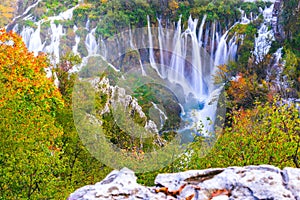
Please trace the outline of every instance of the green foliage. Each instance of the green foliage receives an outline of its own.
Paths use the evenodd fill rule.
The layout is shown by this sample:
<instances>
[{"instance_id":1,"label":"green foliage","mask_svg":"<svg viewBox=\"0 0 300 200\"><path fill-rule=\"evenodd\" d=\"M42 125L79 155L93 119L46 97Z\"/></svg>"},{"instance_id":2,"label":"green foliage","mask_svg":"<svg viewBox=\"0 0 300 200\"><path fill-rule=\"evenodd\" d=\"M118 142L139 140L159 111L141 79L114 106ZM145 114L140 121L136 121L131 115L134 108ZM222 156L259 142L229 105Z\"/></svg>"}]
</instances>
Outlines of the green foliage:
<instances>
[{"instance_id":1,"label":"green foliage","mask_svg":"<svg viewBox=\"0 0 300 200\"><path fill-rule=\"evenodd\" d=\"M25 20L27 21L24 21L24 25L28 27L36 28L38 27L34 24L35 23L29 20Z\"/></svg>"},{"instance_id":2,"label":"green foliage","mask_svg":"<svg viewBox=\"0 0 300 200\"><path fill-rule=\"evenodd\" d=\"M61 57L60 62L56 68L54 70L57 76L59 83L58 87L65 101L66 102L70 104L71 102L71 95L73 90L74 82L77 76L75 73L70 73L70 70L76 65L82 64L81 63L81 59L79 55L75 55L71 52L67 53Z\"/></svg>"},{"instance_id":3,"label":"green foliage","mask_svg":"<svg viewBox=\"0 0 300 200\"><path fill-rule=\"evenodd\" d=\"M58 111L56 118L56 125L62 127L63 133L61 137L61 149L63 153L60 155L60 159L63 164L64 169L60 176L64 184L65 192L65 197L78 188L88 184L92 184L103 179L112 169L108 168L102 163L91 155L79 136L75 127L73 116L72 103L72 97L74 84L78 77L76 73L70 73L70 70L76 65L81 64L81 59L79 56L72 53L68 53L61 57L60 63L58 65L55 70L59 83L59 89L65 102L66 106Z\"/></svg>"},{"instance_id":4,"label":"green foliage","mask_svg":"<svg viewBox=\"0 0 300 200\"><path fill-rule=\"evenodd\" d=\"M78 45L78 51L82 57L84 57L88 56L88 51L85 45L85 43L84 39L81 38L81 39Z\"/></svg>"},{"instance_id":5,"label":"green foliage","mask_svg":"<svg viewBox=\"0 0 300 200\"><path fill-rule=\"evenodd\" d=\"M233 21L238 18L239 18L240 13L238 10L237 1L226 1L228 2L220 1L211 2L207 1L195 1L194 5L192 6L191 13L193 17L200 18L204 15L206 14L207 16L207 20L209 21L220 20L223 26L224 24L225 26L226 22Z\"/></svg>"},{"instance_id":6,"label":"green foliage","mask_svg":"<svg viewBox=\"0 0 300 200\"><path fill-rule=\"evenodd\" d=\"M289 78L288 79L289 85L294 88L299 92L300 90L300 58L294 53L293 53L292 49L286 48L284 50L284 58L285 62L284 69L284 75Z\"/></svg>"},{"instance_id":7,"label":"green foliage","mask_svg":"<svg viewBox=\"0 0 300 200\"><path fill-rule=\"evenodd\" d=\"M57 15L62 12L74 6L78 3L78 0L72 0L67 3L65 1L61 0L44 0L41 5L42 7L46 7L48 10L48 12L44 14L47 16L52 16Z\"/></svg>"},{"instance_id":8,"label":"green foliage","mask_svg":"<svg viewBox=\"0 0 300 200\"><path fill-rule=\"evenodd\" d=\"M217 133L219 136L217 141L212 147L204 148L210 142L202 143L208 139L197 137L195 141L189 145L185 154L180 156L176 161L162 169L151 173L138 174L138 182L148 185L153 185L154 179L158 173L175 172L191 169L201 169L217 167L242 166L251 165L268 164L277 166L281 168L288 167L300 167L298 160L300 155L300 137L299 133L300 121L298 110L293 105L289 107L285 105L278 106L276 102L262 104L257 102L255 108L243 110L235 110L229 115L232 121L232 125L227 127L221 134Z\"/></svg>"},{"instance_id":9,"label":"green foliage","mask_svg":"<svg viewBox=\"0 0 300 200\"><path fill-rule=\"evenodd\" d=\"M5 30L1 30L0 35L0 97L1 101L0 106L0 130L1 134L0 147L0 161L1 167L0 180L0 196L6 199L27 199L58 198L59 193L56 191L62 184L59 174L63 168L59 159L61 153L59 149L61 142L60 138L62 131L60 127L55 125L55 117L58 111L63 105L61 97L51 80L46 78L44 68L47 67L47 61L44 54L34 58L33 54L28 52L21 38L15 34L11 33L6 33ZM14 43L11 46L10 42Z\"/></svg>"},{"instance_id":10,"label":"green foliage","mask_svg":"<svg viewBox=\"0 0 300 200\"><path fill-rule=\"evenodd\" d=\"M60 156L61 161L64 165L64 170L60 175L63 182L64 194L64 198L67 198L68 195L80 187L91 184L93 184L103 179L112 169L106 166L98 160L92 156L82 142L78 134L74 124L73 113L71 105L70 105L65 108L60 110L57 115L57 119L56 123L63 128L63 134L61 138L62 144L61 146L63 154ZM73 94L71 93L66 95L69 96ZM62 197L56 198L61 200ZM63 97L68 99L71 97Z\"/></svg>"},{"instance_id":11,"label":"green foliage","mask_svg":"<svg viewBox=\"0 0 300 200\"><path fill-rule=\"evenodd\" d=\"M268 7L271 5L271 2L259 0L259 1L254 2L256 3L250 2L243 2L241 5L241 9L245 11L248 16L251 12L256 15L259 14L259 8L263 8Z\"/></svg>"},{"instance_id":12,"label":"green foliage","mask_svg":"<svg viewBox=\"0 0 300 200\"><path fill-rule=\"evenodd\" d=\"M275 102L273 103L257 104L255 108L251 110L234 110L232 114L232 126L226 128L222 136L220 137L210 153L202 159L197 157L198 151L192 156L190 168L226 167L234 165L241 166L247 165L268 164L274 165L282 168L288 166L292 166L296 167L300 165L296 161L300 154L298 147L300 141L299 128L300 122L298 110L294 106L288 107L285 105L278 107Z\"/></svg>"},{"instance_id":13,"label":"green foliage","mask_svg":"<svg viewBox=\"0 0 300 200\"><path fill-rule=\"evenodd\" d=\"M73 12L73 17L75 24L80 25L83 27L85 26L85 21L86 23L88 16L87 18L89 11L90 13L91 7L91 5L89 4L84 4L76 8Z\"/></svg>"},{"instance_id":14,"label":"green foliage","mask_svg":"<svg viewBox=\"0 0 300 200\"><path fill-rule=\"evenodd\" d=\"M168 118L165 122L163 127L162 127L161 131L175 130L178 129L181 121L180 116L180 112L181 110L178 104L176 97L173 96L172 93L165 88L160 85L150 84L145 84L135 90L132 96L135 97L138 101L139 105L141 105L144 112L148 118L152 118L158 126L161 123L159 118L160 114L157 110L153 108L153 103L157 104L164 108L165 114L166 114ZM150 117L151 113L153 115ZM157 116L154 118L152 117ZM150 112L152 111L153 113Z\"/></svg>"},{"instance_id":15,"label":"green foliage","mask_svg":"<svg viewBox=\"0 0 300 200\"><path fill-rule=\"evenodd\" d=\"M299 18L300 20L299 13L299 1L297 0L292 0L288 1L283 1L282 13L281 11L280 16L281 24L283 25L285 33L286 33L287 37L290 40L294 40L291 38L296 37L297 37L300 32L299 29L300 25ZM298 9L294 9L297 8L298 6Z\"/></svg>"},{"instance_id":16,"label":"green foliage","mask_svg":"<svg viewBox=\"0 0 300 200\"><path fill-rule=\"evenodd\" d=\"M239 44L238 53L238 63L237 61L238 68L234 70L241 72L245 71L246 68L245 68L248 64L249 57L251 56L251 53L254 48L255 34L256 36L257 30L257 29L253 22L249 24L238 24L233 27L229 32L229 36L233 36L234 35L238 37L237 43Z\"/></svg>"}]
</instances>

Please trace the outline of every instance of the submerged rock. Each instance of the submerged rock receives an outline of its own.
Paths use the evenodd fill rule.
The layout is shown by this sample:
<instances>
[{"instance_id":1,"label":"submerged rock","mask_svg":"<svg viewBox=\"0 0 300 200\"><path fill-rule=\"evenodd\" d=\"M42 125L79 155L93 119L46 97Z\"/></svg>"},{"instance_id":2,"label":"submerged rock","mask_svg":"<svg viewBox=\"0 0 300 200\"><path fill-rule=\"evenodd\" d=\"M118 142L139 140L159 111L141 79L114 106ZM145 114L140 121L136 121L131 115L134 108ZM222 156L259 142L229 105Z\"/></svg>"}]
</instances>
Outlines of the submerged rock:
<instances>
[{"instance_id":1,"label":"submerged rock","mask_svg":"<svg viewBox=\"0 0 300 200\"><path fill-rule=\"evenodd\" d=\"M228 199L243 200L269 199L280 200L286 199L293 200L300 200L300 169L290 168L285 168L282 170L276 167L268 165L262 165L258 166L234 167L197 170L192 170L184 172L164 174L160 174L155 178L155 187L148 187L137 184L137 178L131 170L124 168L120 171L116 170L112 171L104 180L94 185L85 186L77 190L69 196L68 200L116 199L169 199L202 200L224 200Z\"/></svg>"}]
</instances>

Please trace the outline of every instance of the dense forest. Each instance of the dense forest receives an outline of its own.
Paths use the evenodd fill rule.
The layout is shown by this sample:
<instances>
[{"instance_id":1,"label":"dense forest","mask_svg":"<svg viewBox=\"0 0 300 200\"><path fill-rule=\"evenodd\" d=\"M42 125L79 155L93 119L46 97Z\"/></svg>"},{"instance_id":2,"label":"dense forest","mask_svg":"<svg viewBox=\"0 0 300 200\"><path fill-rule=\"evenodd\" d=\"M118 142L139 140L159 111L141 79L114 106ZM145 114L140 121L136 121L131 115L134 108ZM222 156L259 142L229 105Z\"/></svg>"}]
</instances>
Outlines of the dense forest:
<instances>
[{"instance_id":1,"label":"dense forest","mask_svg":"<svg viewBox=\"0 0 300 200\"><path fill-rule=\"evenodd\" d=\"M267 30L274 30L274 37L267 52L260 57L255 54L259 31L264 21L262 10L271 6L272 2L259 1L253 2L246 2L238 0L155 0L151 1L141 0L122 1L114 0L92 0L76 1L48 0L34 1L18 1L18 9L13 9L13 3L5 1L0 3L0 84L0 199L64 199L77 188L100 181L112 170L112 165L103 162L87 148L88 138L84 140L79 134L82 130L90 132L95 124L102 126L106 140L120 150L119 155L115 155L107 145L100 156L122 160L114 166L136 169L139 183L149 185L153 184L154 177L159 173L218 167L270 164L282 168L287 166L300 168L300 123L299 112L300 78L300 6L299 0L280 1L275 24L266 24ZM175 149L163 149L165 154L161 153L161 162L151 170L146 170L149 152L158 152L165 146L172 146L182 122L182 109L176 104L177 100L166 89L158 85L148 84L137 88L134 94L121 96L131 100L130 117L122 116L126 120L118 124L113 109L109 103L113 102L115 92L111 92L121 84L123 79L135 87L147 78L139 79L127 72L135 65L151 63L151 53L149 49L131 50L119 60L108 63L109 59L94 57L93 49L88 46L90 40L111 42L120 32L145 27L154 28L160 26L175 30L179 20L184 31L191 26L189 22L190 15L194 19L205 19L204 27L208 33L215 26L216 34L212 36L213 32L206 34L209 42L201 46L213 57L217 57L217 46L214 42L226 34L227 38L235 38L236 55L226 63L216 66L217 70L213 77L214 84L223 86L226 101L217 103L227 111L223 116L221 128L216 128L214 133L216 140L210 146L210 138L199 134L185 146L184 152L171 159L167 153ZM167 116L158 133L144 139L127 134L126 129L133 122L144 127L148 127L153 105L162 105ZM38 41L32 36L38 29L41 42L37 46L51 46L55 41L50 30L58 30L63 30L58 51L50 53L41 48L37 52L36 45L30 41ZM79 80L90 79L96 76L98 81L95 92L92 103L76 93L87 86ZM60 13L73 8L72 17L62 18ZM157 61L162 52L156 49L153 56ZM106 70L99 72L98 65L106 66ZM146 70L147 74L156 73L153 68ZM29 31L33 40L24 38ZM241 18L250 20L245 23L239 23ZM87 125L82 122L83 118L89 118ZM34 4L37 5L26 12L26 8ZM160 120L154 117L153 121L158 125ZM80 71L72 70L78 66L82 67ZM165 57L172 57L163 51ZM277 57L279 48L281 57Z\"/></svg>"}]
</instances>

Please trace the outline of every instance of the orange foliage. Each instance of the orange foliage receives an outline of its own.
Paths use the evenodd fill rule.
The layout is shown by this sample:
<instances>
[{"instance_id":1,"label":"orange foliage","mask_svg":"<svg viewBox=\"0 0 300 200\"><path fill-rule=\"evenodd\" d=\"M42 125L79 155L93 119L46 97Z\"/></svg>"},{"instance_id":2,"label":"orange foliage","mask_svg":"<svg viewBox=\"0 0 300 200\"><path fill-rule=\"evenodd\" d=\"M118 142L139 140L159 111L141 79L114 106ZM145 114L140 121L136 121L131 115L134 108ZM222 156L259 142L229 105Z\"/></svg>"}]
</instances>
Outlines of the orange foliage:
<instances>
[{"instance_id":1,"label":"orange foliage","mask_svg":"<svg viewBox=\"0 0 300 200\"><path fill-rule=\"evenodd\" d=\"M1 0L0 5L0 27L1 27L9 23L12 18L13 18L16 6L16 0L9 0L11 1L5 0Z\"/></svg>"},{"instance_id":2,"label":"orange foliage","mask_svg":"<svg viewBox=\"0 0 300 200\"><path fill-rule=\"evenodd\" d=\"M101 0L99 1L103 4L105 4L109 1L107 0Z\"/></svg>"},{"instance_id":3,"label":"orange foliage","mask_svg":"<svg viewBox=\"0 0 300 200\"><path fill-rule=\"evenodd\" d=\"M179 8L178 2L175 1L177 0L174 0L170 1L168 5L169 5L169 8L173 11Z\"/></svg>"},{"instance_id":4,"label":"orange foliage","mask_svg":"<svg viewBox=\"0 0 300 200\"><path fill-rule=\"evenodd\" d=\"M35 57L32 52L28 52L26 47L20 36L12 32L7 33L5 29L0 29L0 81L2 85L3 83L7 94L3 97L2 96L0 107L5 105L5 102L13 99L18 100L24 99L27 101L33 102L43 110L48 112L58 105L62 105L61 96L57 88L53 85L53 81L46 77L45 69L48 65L47 57L43 54L41 54Z\"/></svg>"},{"instance_id":5,"label":"orange foliage","mask_svg":"<svg viewBox=\"0 0 300 200\"><path fill-rule=\"evenodd\" d=\"M261 84L258 83L257 76L255 75L244 76L242 73L239 73L235 80L230 81L230 86L227 91L229 96L233 102L235 104L239 106L248 107L252 107L255 100L258 99L263 102L263 101L267 100L267 91L268 93L267 87L268 89L266 82L262 82Z\"/></svg>"}]
</instances>

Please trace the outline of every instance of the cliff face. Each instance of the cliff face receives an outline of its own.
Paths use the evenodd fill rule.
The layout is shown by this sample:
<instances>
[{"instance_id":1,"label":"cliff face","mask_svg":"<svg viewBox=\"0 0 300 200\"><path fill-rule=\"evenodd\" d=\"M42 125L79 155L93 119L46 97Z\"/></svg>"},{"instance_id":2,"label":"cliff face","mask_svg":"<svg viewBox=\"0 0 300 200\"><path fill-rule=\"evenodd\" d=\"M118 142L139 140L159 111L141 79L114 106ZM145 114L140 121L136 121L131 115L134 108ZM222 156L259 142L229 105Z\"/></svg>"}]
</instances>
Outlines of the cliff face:
<instances>
[{"instance_id":1,"label":"cliff face","mask_svg":"<svg viewBox=\"0 0 300 200\"><path fill-rule=\"evenodd\" d=\"M69 196L68 200L81 200L104 199L172 199L199 200L224 200L228 199L243 200L247 199L251 200L264 199L285 200L283 199L296 200L300 200L300 169L290 168L285 168L282 170L276 167L268 165L262 165L258 166L234 167L197 170L192 170L184 172L169 174L160 174L155 178L155 187L147 187L137 184L134 172L126 168L119 171L115 170L110 173L104 180L94 185L85 186L77 190Z\"/></svg>"}]
</instances>

